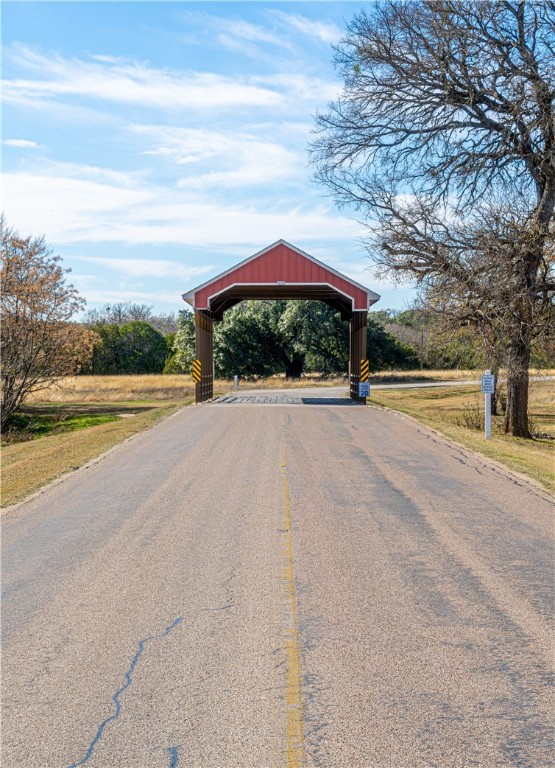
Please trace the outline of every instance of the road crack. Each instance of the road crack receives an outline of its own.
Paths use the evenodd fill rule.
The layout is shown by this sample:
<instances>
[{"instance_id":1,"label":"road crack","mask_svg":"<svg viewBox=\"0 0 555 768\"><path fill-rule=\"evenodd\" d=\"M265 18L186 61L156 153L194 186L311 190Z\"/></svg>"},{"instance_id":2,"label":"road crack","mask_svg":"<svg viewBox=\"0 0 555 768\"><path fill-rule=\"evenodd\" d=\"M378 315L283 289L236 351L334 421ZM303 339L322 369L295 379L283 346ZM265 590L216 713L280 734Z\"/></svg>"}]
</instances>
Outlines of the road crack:
<instances>
[{"instance_id":1,"label":"road crack","mask_svg":"<svg viewBox=\"0 0 555 768\"><path fill-rule=\"evenodd\" d=\"M133 680L132 676L140 658L144 651L147 644L151 641L162 639L168 635L171 631L183 621L183 617L177 617L174 622L159 634L147 636L139 641L137 649L128 669L124 674L124 685L118 689L112 697L114 703L116 708L114 713L105 718L98 727L95 735L88 747L84 755L80 760L69 765L68 768L76 768L85 764L91 757L107 726L119 717L122 707L120 697L131 685ZM179 757L176 747L169 747L170 761L169 768L173 768L178 765Z\"/></svg>"},{"instance_id":2,"label":"road crack","mask_svg":"<svg viewBox=\"0 0 555 768\"><path fill-rule=\"evenodd\" d=\"M166 750L170 758L170 762L168 764L168 768L176 768L179 764L179 750L180 746L176 746L174 747L167 747Z\"/></svg>"}]
</instances>

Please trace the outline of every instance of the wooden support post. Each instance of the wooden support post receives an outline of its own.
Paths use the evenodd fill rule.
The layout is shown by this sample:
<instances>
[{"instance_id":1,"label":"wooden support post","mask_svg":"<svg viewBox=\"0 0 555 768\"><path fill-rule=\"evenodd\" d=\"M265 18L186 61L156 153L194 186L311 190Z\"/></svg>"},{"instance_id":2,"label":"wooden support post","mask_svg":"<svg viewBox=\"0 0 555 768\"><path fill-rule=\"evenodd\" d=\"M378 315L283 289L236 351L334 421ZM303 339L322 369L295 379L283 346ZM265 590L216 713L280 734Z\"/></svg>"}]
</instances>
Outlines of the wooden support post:
<instances>
[{"instance_id":1,"label":"wooden support post","mask_svg":"<svg viewBox=\"0 0 555 768\"><path fill-rule=\"evenodd\" d=\"M195 309L195 327L196 349L196 357L201 363L201 378L200 382L196 383L196 402L199 403L212 398L213 394L213 320L201 311Z\"/></svg>"},{"instance_id":2,"label":"wooden support post","mask_svg":"<svg viewBox=\"0 0 555 768\"><path fill-rule=\"evenodd\" d=\"M366 403L366 397L360 397L358 393L359 389L361 360L366 359L367 355L367 312L355 312L349 322L350 354L349 372L350 374L350 394L351 398L359 402Z\"/></svg>"}]
</instances>

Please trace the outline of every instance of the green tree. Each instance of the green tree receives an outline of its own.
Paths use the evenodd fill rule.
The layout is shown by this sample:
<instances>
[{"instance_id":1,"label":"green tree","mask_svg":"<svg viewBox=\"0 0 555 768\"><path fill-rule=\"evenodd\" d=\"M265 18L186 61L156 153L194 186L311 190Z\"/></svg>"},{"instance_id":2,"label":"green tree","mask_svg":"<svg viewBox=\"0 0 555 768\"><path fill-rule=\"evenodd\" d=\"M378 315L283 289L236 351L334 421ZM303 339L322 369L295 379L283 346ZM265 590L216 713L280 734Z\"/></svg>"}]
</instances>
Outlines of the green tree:
<instances>
[{"instance_id":1,"label":"green tree","mask_svg":"<svg viewBox=\"0 0 555 768\"><path fill-rule=\"evenodd\" d=\"M108 303L102 306L90 309L85 313L83 321L85 325L110 325L114 324L120 326L133 321L142 321L147 322L153 327L165 335L176 330L176 312L154 314L152 305L140 304L128 302L117 302L112 304Z\"/></svg>"},{"instance_id":2,"label":"green tree","mask_svg":"<svg viewBox=\"0 0 555 768\"><path fill-rule=\"evenodd\" d=\"M95 374L135 374L162 373L168 354L168 347L164 336L147 322L141 321L133 321L120 326L113 324L108 325L100 323L91 326L98 336L98 341L94 348L92 362L88 372Z\"/></svg>"},{"instance_id":3,"label":"green tree","mask_svg":"<svg viewBox=\"0 0 555 768\"><path fill-rule=\"evenodd\" d=\"M225 313L223 321L216 326L214 345L214 357L217 377L229 377L236 375L247 378L270 375L283 370L284 353L276 325L276 306L271 302L248 301L240 304Z\"/></svg>"},{"instance_id":4,"label":"green tree","mask_svg":"<svg viewBox=\"0 0 555 768\"><path fill-rule=\"evenodd\" d=\"M409 370L415 368L418 364L418 354L414 348L402 342L389 332L377 321L369 316L367 331L367 355L370 365L370 370L374 372L385 370Z\"/></svg>"},{"instance_id":5,"label":"green tree","mask_svg":"<svg viewBox=\"0 0 555 768\"><path fill-rule=\"evenodd\" d=\"M148 323L143 321L133 321L120 326L120 339L119 346L120 350L121 372L132 374L155 373L162 373L168 353L166 341L163 335Z\"/></svg>"},{"instance_id":6,"label":"green tree","mask_svg":"<svg viewBox=\"0 0 555 768\"><path fill-rule=\"evenodd\" d=\"M385 326L388 332L395 336L401 343L416 351L418 358L418 365L422 371L425 367L443 367L434 365L431 361L430 353L432 345L431 334L432 317L420 309L411 308L395 314Z\"/></svg>"},{"instance_id":7,"label":"green tree","mask_svg":"<svg viewBox=\"0 0 555 768\"><path fill-rule=\"evenodd\" d=\"M195 321L193 312L187 309L179 311L177 319L177 328L172 348L171 365L175 372L186 373L190 373L193 360L195 357Z\"/></svg>"},{"instance_id":8,"label":"green tree","mask_svg":"<svg viewBox=\"0 0 555 768\"><path fill-rule=\"evenodd\" d=\"M89 327L97 334L97 341L94 346L92 358L89 365L83 369L83 373L102 375L117 374L122 372L121 367L120 344L120 330L118 325L114 324L95 323Z\"/></svg>"},{"instance_id":9,"label":"green tree","mask_svg":"<svg viewBox=\"0 0 555 768\"><path fill-rule=\"evenodd\" d=\"M316 372L326 375L347 374L349 353L348 323L343 321L336 310L319 301L250 301L243 302L225 313L223 322L215 324L214 337L214 357L217 376L227 378L237 375L244 377L265 376L283 372L290 378L300 377L304 372ZM370 316L368 327L368 355L373 370L414 367L417 359L415 351L395 338L377 321ZM190 372L195 353L194 315L183 310L179 315L172 359L179 371Z\"/></svg>"},{"instance_id":10,"label":"green tree","mask_svg":"<svg viewBox=\"0 0 555 768\"><path fill-rule=\"evenodd\" d=\"M165 334L165 338L167 350L167 354L164 366L163 373L168 374L175 374L181 372L175 360L174 348L176 332L173 331Z\"/></svg>"},{"instance_id":11,"label":"green tree","mask_svg":"<svg viewBox=\"0 0 555 768\"><path fill-rule=\"evenodd\" d=\"M346 374L348 366L348 324L341 320L340 314L323 302L306 300L286 302L278 321L278 329L287 357L284 361L289 362L291 374L300 375L304 370L321 373L325 375L336 374Z\"/></svg>"}]
</instances>

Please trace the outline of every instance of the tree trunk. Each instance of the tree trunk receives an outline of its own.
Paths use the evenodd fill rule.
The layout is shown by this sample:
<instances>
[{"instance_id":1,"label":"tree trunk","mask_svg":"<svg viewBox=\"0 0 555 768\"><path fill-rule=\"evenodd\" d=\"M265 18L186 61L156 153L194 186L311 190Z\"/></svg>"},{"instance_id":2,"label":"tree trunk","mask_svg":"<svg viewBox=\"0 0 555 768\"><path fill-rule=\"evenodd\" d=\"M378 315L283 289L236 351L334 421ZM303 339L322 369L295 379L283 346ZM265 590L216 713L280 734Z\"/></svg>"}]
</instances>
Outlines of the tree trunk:
<instances>
[{"instance_id":1,"label":"tree trunk","mask_svg":"<svg viewBox=\"0 0 555 768\"><path fill-rule=\"evenodd\" d=\"M303 372L304 366L304 356L296 353L294 353L291 359L285 358L286 378L289 379L296 379L300 378Z\"/></svg>"},{"instance_id":2,"label":"tree trunk","mask_svg":"<svg viewBox=\"0 0 555 768\"><path fill-rule=\"evenodd\" d=\"M494 376L495 386L493 394L491 396L491 415L496 416L500 415L498 407L498 397L497 395L499 383L499 370L496 368L492 368L491 371Z\"/></svg>"},{"instance_id":3,"label":"tree trunk","mask_svg":"<svg viewBox=\"0 0 555 768\"><path fill-rule=\"evenodd\" d=\"M507 404L505 418L505 432L520 437L531 438L528 422L528 395L529 379L530 345L529 332L524 337L520 337L511 348L509 356L507 384Z\"/></svg>"}]
</instances>

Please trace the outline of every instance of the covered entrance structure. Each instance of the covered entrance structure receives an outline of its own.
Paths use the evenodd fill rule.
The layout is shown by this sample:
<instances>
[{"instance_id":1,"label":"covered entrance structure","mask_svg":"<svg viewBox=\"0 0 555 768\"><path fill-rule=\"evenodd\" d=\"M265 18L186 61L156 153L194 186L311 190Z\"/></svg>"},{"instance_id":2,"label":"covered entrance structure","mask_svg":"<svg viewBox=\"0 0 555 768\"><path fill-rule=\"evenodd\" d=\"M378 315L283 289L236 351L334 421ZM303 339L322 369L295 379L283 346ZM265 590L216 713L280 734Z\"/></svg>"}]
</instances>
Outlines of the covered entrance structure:
<instances>
[{"instance_id":1,"label":"covered entrance structure","mask_svg":"<svg viewBox=\"0 0 555 768\"><path fill-rule=\"evenodd\" d=\"M196 358L193 368L193 375L196 381L196 403L207 400L213 397L213 323L221 320L225 311L241 301L249 299L303 299L320 300L339 311L342 319L349 321L350 353L349 367L350 395L354 400L365 402L365 398L359 396L359 383L361 379L361 365L366 357L366 345L367 315L369 307L379 300L379 295L340 273L284 240L280 240L251 256L237 265L183 295L183 299L193 307L195 315L196 337Z\"/></svg>"}]
</instances>

